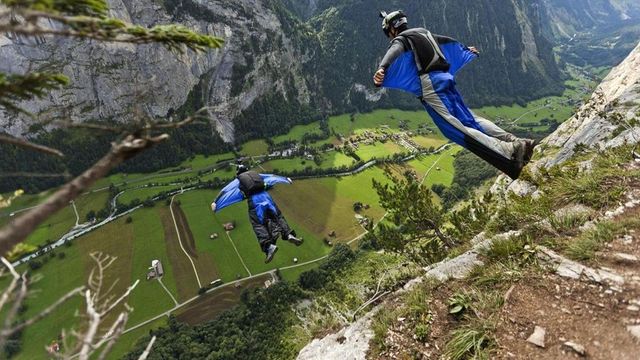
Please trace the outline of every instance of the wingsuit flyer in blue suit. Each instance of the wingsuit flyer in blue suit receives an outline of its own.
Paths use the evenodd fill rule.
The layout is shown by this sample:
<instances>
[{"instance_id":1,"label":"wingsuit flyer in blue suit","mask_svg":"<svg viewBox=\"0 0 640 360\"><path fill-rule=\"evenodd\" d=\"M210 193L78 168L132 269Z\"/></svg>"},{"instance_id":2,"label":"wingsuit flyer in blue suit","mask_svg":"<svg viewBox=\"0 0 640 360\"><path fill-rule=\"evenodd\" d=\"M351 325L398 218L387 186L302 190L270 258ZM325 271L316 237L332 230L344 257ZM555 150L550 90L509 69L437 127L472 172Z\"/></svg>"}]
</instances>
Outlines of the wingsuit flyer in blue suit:
<instances>
[{"instance_id":1,"label":"wingsuit flyer in blue suit","mask_svg":"<svg viewBox=\"0 0 640 360\"><path fill-rule=\"evenodd\" d=\"M391 39L390 45L374 76L374 84L379 87L402 90L412 94L417 97L440 130L448 139L464 147L514 179L518 178L523 168L531 158L536 142L530 139L521 139L507 132L492 122L476 115L466 106L461 95L456 88L455 76L458 71L479 56L479 51L473 47L468 47L454 39L444 36L433 34L425 28L408 28L408 17L400 10L391 13L381 12L383 32Z\"/></svg>"}]
</instances>

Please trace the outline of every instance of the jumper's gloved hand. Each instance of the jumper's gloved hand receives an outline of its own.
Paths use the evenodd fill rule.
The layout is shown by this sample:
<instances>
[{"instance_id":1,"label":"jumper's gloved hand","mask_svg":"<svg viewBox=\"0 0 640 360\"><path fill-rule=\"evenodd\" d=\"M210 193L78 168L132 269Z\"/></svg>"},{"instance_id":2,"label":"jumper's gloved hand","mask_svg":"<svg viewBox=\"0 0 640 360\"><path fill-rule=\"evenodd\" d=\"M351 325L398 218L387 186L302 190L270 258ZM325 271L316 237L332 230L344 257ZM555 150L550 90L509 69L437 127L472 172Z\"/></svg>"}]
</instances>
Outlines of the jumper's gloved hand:
<instances>
[{"instance_id":1,"label":"jumper's gloved hand","mask_svg":"<svg viewBox=\"0 0 640 360\"><path fill-rule=\"evenodd\" d=\"M475 47L473 46L468 47L468 49L474 54L479 56L480 54L479 50Z\"/></svg>"},{"instance_id":2,"label":"jumper's gloved hand","mask_svg":"<svg viewBox=\"0 0 640 360\"><path fill-rule=\"evenodd\" d=\"M375 86L379 87L383 85L385 74L385 70L382 68L380 68L374 75L373 79Z\"/></svg>"},{"instance_id":3,"label":"jumper's gloved hand","mask_svg":"<svg viewBox=\"0 0 640 360\"><path fill-rule=\"evenodd\" d=\"M216 204L217 203L213 202L211 204L211 209L214 213L216 209Z\"/></svg>"}]
</instances>

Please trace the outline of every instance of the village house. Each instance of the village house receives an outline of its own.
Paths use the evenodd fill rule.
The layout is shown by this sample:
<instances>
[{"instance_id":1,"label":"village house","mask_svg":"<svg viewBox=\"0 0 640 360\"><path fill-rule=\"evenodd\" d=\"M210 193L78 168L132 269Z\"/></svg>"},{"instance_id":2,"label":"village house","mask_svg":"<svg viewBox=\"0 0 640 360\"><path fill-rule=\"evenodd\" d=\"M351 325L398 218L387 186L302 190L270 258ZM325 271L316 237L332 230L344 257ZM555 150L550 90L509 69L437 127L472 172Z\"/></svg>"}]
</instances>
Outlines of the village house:
<instances>
[{"instance_id":1,"label":"village house","mask_svg":"<svg viewBox=\"0 0 640 360\"><path fill-rule=\"evenodd\" d=\"M147 274L147 280L158 278L162 277L164 273L162 263L158 260L153 260L149 269L150 270Z\"/></svg>"}]
</instances>

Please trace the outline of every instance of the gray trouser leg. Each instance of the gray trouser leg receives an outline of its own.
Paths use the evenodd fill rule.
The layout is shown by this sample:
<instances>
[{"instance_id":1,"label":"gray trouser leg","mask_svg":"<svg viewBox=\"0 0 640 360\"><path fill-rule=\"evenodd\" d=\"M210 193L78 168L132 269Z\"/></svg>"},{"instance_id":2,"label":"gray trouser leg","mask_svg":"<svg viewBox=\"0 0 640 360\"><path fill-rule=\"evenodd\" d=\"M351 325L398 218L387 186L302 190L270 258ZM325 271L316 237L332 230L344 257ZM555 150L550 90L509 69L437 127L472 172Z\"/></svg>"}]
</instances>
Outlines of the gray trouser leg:
<instances>
[{"instance_id":1,"label":"gray trouser leg","mask_svg":"<svg viewBox=\"0 0 640 360\"><path fill-rule=\"evenodd\" d=\"M262 250L262 251L266 253L270 245L276 243L271 233L271 229L267 225L260 222L256 213L255 209L249 209L249 216L252 227Z\"/></svg>"},{"instance_id":2,"label":"gray trouser leg","mask_svg":"<svg viewBox=\"0 0 640 360\"><path fill-rule=\"evenodd\" d=\"M481 117L474 112L472 112L476 120L485 131L489 135L502 141L513 142L519 140L519 138L501 128L497 125L489 120L485 118Z\"/></svg>"},{"instance_id":3,"label":"gray trouser leg","mask_svg":"<svg viewBox=\"0 0 640 360\"><path fill-rule=\"evenodd\" d=\"M280 231L280 234L283 240L287 240L289 235L293 233L295 237L295 232L291 229L288 223L279 209L277 207L277 212L274 217L274 221L276 222L278 227Z\"/></svg>"},{"instance_id":4,"label":"gray trouser leg","mask_svg":"<svg viewBox=\"0 0 640 360\"><path fill-rule=\"evenodd\" d=\"M512 158L516 150L515 144L510 141L505 141L484 133L476 129L464 126L465 125L450 112L442 101L439 95L435 90L429 74L425 74L420 76L422 87L422 91L423 95L422 100L434 109L438 114L442 118L462 133L474 139L481 144L508 159ZM455 86L452 80L450 86ZM490 131L485 129L488 133Z\"/></svg>"}]
</instances>

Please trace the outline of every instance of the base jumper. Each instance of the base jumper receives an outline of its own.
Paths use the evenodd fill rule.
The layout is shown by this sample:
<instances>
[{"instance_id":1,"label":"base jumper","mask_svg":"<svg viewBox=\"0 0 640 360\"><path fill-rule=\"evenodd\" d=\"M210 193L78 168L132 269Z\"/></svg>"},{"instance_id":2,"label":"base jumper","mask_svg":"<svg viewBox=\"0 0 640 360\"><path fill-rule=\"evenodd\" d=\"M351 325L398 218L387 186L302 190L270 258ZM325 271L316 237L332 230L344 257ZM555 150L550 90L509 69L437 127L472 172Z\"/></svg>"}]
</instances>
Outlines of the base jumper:
<instances>
[{"instance_id":1,"label":"base jumper","mask_svg":"<svg viewBox=\"0 0 640 360\"><path fill-rule=\"evenodd\" d=\"M245 166L239 165L236 178L222 189L219 195L211 205L212 211L217 212L228 206L247 199L249 218L254 231L262 250L266 255L265 263L270 263L278 249L276 242L278 236L298 246L302 244L303 240L297 237L295 231L291 229L284 217L267 190L279 183L288 184L292 183L291 179L269 174L259 174L253 171L249 171Z\"/></svg>"},{"instance_id":2,"label":"base jumper","mask_svg":"<svg viewBox=\"0 0 640 360\"><path fill-rule=\"evenodd\" d=\"M452 38L433 34L424 28L408 28L407 18L402 11L395 11L389 14L381 12L383 32L391 39L391 43L374 76L374 85L381 87L404 90L418 97L429 114L442 133L452 141L469 150L506 174L513 179L517 179L523 168L530 160L536 143L530 139L521 139L507 132L488 120L475 115L464 103L461 95L456 88L454 75L466 64L477 57L479 53L474 47L467 47Z\"/></svg>"}]
</instances>

